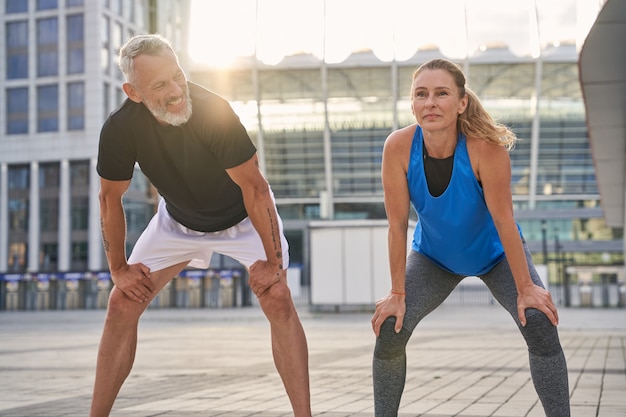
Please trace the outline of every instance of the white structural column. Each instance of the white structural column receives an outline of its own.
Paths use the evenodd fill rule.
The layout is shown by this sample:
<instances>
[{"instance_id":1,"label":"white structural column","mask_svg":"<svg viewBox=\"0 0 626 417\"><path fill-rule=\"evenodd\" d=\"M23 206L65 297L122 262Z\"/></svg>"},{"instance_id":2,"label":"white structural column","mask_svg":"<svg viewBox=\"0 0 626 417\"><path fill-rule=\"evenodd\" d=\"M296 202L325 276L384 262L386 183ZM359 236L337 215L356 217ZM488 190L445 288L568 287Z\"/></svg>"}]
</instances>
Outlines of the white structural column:
<instances>
[{"instance_id":1,"label":"white structural column","mask_svg":"<svg viewBox=\"0 0 626 417\"><path fill-rule=\"evenodd\" d=\"M8 166L5 162L0 165L0 271L4 271L8 270L8 237L9 233L8 226Z\"/></svg>"},{"instance_id":2,"label":"white structural column","mask_svg":"<svg viewBox=\"0 0 626 417\"><path fill-rule=\"evenodd\" d=\"M322 95L324 114L323 148L324 156L325 182L325 190L320 192L320 217L323 219L334 219L334 185L332 163L332 151L331 134L329 122L328 101L328 70L326 60L326 44L327 40L326 33L326 2L324 2L323 25L323 56L320 67Z\"/></svg>"},{"instance_id":3,"label":"white structural column","mask_svg":"<svg viewBox=\"0 0 626 417\"><path fill-rule=\"evenodd\" d=\"M71 217L70 206L71 202L70 195L70 175L69 160L63 159L60 166L60 180L59 203L59 225L58 254L58 269L61 271L68 271L71 264L71 252L70 248L71 244Z\"/></svg>"},{"instance_id":4,"label":"white structural column","mask_svg":"<svg viewBox=\"0 0 626 417\"><path fill-rule=\"evenodd\" d=\"M39 163L36 161L32 161L30 165L30 177L29 200L29 214L28 237L27 272L35 272L39 270L40 233L40 210Z\"/></svg>"},{"instance_id":5,"label":"white structural column","mask_svg":"<svg viewBox=\"0 0 626 417\"><path fill-rule=\"evenodd\" d=\"M542 61L541 38L539 28L536 0L533 3L533 7L529 9L530 35L530 39L533 57L535 57L535 73L533 97L531 97L531 113L533 117L532 123L531 138L529 184L529 208L534 210L536 203L537 188L538 166L539 142L540 118L540 104L542 93L543 61Z\"/></svg>"},{"instance_id":6,"label":"white structural column","mask_svg":"<svg viewBox=\"0 0 626 417\"><path fill-rule=\"evenodd\" d=\"M88 267L90 271L98 271L102 269L103 265L102 258L103 258L102 243L100 228L99 201L99 177L96 170L97 158L90 158L89 187L90 191L89 196L88 248L89 252L88 257Z\"/></svg>"}]
</instances>

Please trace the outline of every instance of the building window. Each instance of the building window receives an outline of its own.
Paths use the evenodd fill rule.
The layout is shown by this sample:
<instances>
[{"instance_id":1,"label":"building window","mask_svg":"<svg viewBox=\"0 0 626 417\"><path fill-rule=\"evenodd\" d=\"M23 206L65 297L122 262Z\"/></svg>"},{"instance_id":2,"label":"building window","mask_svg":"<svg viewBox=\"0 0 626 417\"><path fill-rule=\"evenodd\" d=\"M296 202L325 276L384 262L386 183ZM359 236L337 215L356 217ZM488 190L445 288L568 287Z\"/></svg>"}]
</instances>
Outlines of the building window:
<instances>
[{"instance_id":1,"label":"building window","mask_svg":"<svg viewBox=\"0 0 626 417\"><path fill-rule=\"evenodd\" d=\"M37 117L37 132L43 132L58 131L59 127L58 107L59 99L58 85L37 86L37 108L38 112Z\"/></svg>"},{"instance_id":2,"label":"building window","mask_svg":"<svg viewBox=\"0 0 626 417\"><path fill-rule=\"evenodd\" d=\"M28 44L29 40L28 33L28 23L25 21L11 22L6 24L6 62L7 70L6 75L7 79L17 79L28 78Z\"/></svg>"},{"instance_id":3,"label":"building window","mask_svg":"<svg viewBox=\"0 0 626 417\"><path fill-rule=\"evenodd\" d=\"M89 161L77 161L71 163L70 168L71 187L86 186L86 190L88 191L89 181L89 167L90 169Z\"/></svg>"},{"instance_id":4,"label":"building window","mask_svg":"<svg viewBox=\"0 0 626 417\"><path fill-rule=\"evenodd\" d=\"M76 82L67 84L67 101L68 105L67 114L68 119L67 122L67 126L68 130L79 130L84 129L85 122L84 107L84 82Z\"/></svg>"},{"instance_id":5,"label":"building window","mask_svg":"<svg viewBox=\"0 0 626 417\"><path fill-rule=\"evenodd\" d=\"M9 202L8 200L9 218L9 229L11 233L21 233L26 234L28 230L28 195L30 184L30 169L29 165L21 165L17 166L9 167L8 174Z\"/></svg>"},{"instance_id":6,"label":"building window","mask_svg":"<svg viewBox=\"0 0 626 417\"><path fill-rule=\"evenodd\" d=\"M105 74L108 74L110 69L110 55L109 51L110 39L110 21L108 17L104 16L103 15L101 23L101 34L102 38L101 53L101 61L102 69Z\"/></svg>"},{"instance_id":7,"label":"building window","mask_svg":"<svg viewBox=\"0 0 626 417\"><path fill-rule=\"evenodd\" d=\"M84 5L84 0L67 0L67 4L66 2L67 7L71 7L82 6Z\"/></svg>"},{"instance_id":8,"label":"building window","mask_svg":"<svg viewBox=\"0 0 626 417\"><path fill-rule=\"evenodd\" d=\"M107 119L111 111L110 96L110 86L109 84L105 82L103 86L103 102L102 100L104 113L103 116L103 120Z\"/></svg>"},{"instance_id":9,"label":"building window","mask_svg":"<svg viewBox=\"0 0 626 417\"><path fill-rule=\"evenodd\" d=\"M79 196L71 198L71 227L73 231L84 230L88 230L88 214L89 200L87 196Z\"/></svg>"},{"instance_id":10,"label":"building window","mask_svg":"<svg viewBox=\"0 0 626 417\"><path fill-rule=\"evenodd\" d=\"M53 271L57 270L58 258L58 243L44 243L41 245L40 258L40 271Z\"/></svg>"},{"instance_id":11,"label":"building window","mask_svg":"<svg viewBox=\"0 0 626 417\"><path fill-rule=\"evenodd\" d=\"M59 204L59 200L56 198L46 198L40 200L40 228L42 232L54 232L58 231Z\"/></svg>"},{"instance_id":12,"label":"building window","mask_svg":"<svg viewBox=\"0 0 626 417\"><path fill-rule=\"evenodd\" d=\"M20 0L6 0L6 5L5 10L7 14L27 12L28 10L28 1Z\"/></svg>"},{"instance_id":13,"label":"building window","mask_svg":"<svg viewBox=\"0 0 626 417\"><path fill-rule=\"evenodd\" d=\"M85 270L87 266L88 254L88 246L87 242L81 241L77 242L72 242L72 252L71 259L72 257L71 268L74 270Z\"/></svg>"},{"instance_id":14,"label":"building window","mask_svg":"<svg viewBox=\"0 0 626 417\"><path fill-rule=\"evenodd\" d=\"M25 242L17 242L15 243L9 243L8 270L12 272L20 272L26 270L26 251L27 247Z\"/></svg>"},{"instance_id":15,"label":"building window","mask_svg":"<svg viewBox=\"0 0 626 417\"><path fill-rule=\"evenodd\" d=\"M112 32L111 37L113 52L118 55L120 50L124 42L124 33L122 25L118 23L112 24ZM117 79L123 79L123 74L118 66L115 70Z\"/></svg>"},{"instance_id":16,"label":"building window","mask_svg":"<svg viewBox=\"0 0 626 417\"><path fill-rule=\"evenodd\" d=\"M37 0L37 10L47 10L56 9L58 6L58 1L56 0Z\"/></svg>"},{"instance_id":17,"label":"building window","mask_svg":"<svg viewBox=\"0 0 626 417\"><path fill-rule=\"evenodd\" d=\"M40 164L39 171L39 188L49 190L54 188L58 188L60 184L60 169L58 163L46 163Z\"/></svg>"},{"instance_id":18,"label":"building window","mask_svg":"<svg viewBox=\"0 0 626 417\"><path fill-rule=\"evenodd\" d=\"M68 16L67 19L67 70L68 74L84 73L84 18L82 14Z\"/></svg>"},{"instance_id":19,"label":"building window","mask_svg":"<svg viewBox=\"0 0 626 417\"><path fill-rule=\"evenodd\" d=\"M6 129L6 134L21 134L28 133L28 87L21 87L19 88L15 88L7 89L6 94L6 106L7 112L6 116L7 120Z\"/></svg>"},{"instance_id":20,"label":"building window","mask_svg":"<svg viewBox=\"0 0 626 417\"><path fill-rule=\"evenodd\" d=\"M40 77L58 75L58 20L55 16L51 18L39 19L37 22L37 74Z\"/></svg>"},{"instance_id":21,"label":"building window","mask_svg":"<svg viewBox=\"0 0 626 417\"><path fill-rule=\"evenodd\" d=\"M9 167L8 178L8 182L9 190L13 191L14 190L28 190L30 186L30 169L28 165L20 165L20 166Z\"/></svg>"}]
</instances>

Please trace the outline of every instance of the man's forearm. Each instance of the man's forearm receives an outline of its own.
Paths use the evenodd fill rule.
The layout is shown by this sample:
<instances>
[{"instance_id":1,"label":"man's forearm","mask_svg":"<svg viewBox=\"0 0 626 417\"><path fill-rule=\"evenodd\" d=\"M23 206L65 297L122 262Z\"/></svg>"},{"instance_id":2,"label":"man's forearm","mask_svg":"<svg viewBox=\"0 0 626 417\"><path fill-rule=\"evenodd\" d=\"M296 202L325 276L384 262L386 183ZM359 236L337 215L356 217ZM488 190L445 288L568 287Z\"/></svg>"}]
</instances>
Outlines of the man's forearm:
<instances>
[{"instance_id":1,"label":"man's forearm","mask_svg":"<svg viewBox=\"0 0 626 417\"><path fill-rule=\"evenodd\" d=\"M283 254L281 240L281 233L277 211L274 201L272 198L268 187L266 190L257 193L249 198L244 197L244 203L250 219L261 238L267 258L268 262L275 264L282 269L283 265Z\"/></svg>"},{"instance_id":2,"label":"man's forearm","mask_svg":"<svg viewBox=\"0 0 626 417\"><path fill-rule=\"evenodd\" d=\"M106 204L101 204L101 230L104 248L110 270L115 271L125 266L127 262L125 249L126 233L126 224L124 212L122 207L112 207Z\"/></svg>"}]
</instances>

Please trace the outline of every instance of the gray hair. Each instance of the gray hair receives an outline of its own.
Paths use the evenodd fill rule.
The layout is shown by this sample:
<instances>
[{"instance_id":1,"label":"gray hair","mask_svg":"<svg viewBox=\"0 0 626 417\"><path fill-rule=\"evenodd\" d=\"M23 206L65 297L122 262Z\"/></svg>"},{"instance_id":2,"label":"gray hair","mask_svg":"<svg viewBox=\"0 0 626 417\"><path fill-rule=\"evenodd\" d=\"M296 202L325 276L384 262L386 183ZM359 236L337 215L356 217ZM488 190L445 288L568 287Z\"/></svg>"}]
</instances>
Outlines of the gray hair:
<instances>
[{"instance_id":1,"label":"gray hair","mask_svg":"<svg viewBox=\"0 0 626 417\"><path fill-rule=\"evenodd\" d=\"M140 55L145 54L155 56L161 54L164 50L168 49L174 52L170 42L165 38L157 34L144 34L140 35L137 35L128 40L124 46L120 49L119 56L119 66L127 81L132 84L134 80L133 65L134 58Z\"/></svg>"}]
</instances>

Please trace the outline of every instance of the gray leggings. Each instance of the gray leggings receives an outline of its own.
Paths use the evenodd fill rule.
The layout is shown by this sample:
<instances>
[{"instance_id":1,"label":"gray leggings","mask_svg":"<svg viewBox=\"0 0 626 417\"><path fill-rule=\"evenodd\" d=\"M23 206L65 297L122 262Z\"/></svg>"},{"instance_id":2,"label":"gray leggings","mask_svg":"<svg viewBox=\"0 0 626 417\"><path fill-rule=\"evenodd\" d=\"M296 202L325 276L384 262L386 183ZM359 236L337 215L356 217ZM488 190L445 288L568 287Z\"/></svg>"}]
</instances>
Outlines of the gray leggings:
<instances>
[{"instance_id":1,"label":"gray leggings","mask_svg":"<svg viewBox=\"0 0 626 417\"><path fill-rule=\"evenodd\" d=\"M382 325L380 335L376 341L373 363L373 373L375 412L376 417L393 417L397 415L406 378L406 345L413 331L421 320L441 304L464 277L443 270L419 253L412 251L407 259L406 284L406 310L402 330L397 335L394 330L395 317L388 318ZM496 300L508 311L517 324L528 346L531 377L547 417L570 417L570 412L567 367L556 328L543 313L535 309L526 309L527 324L522 328L517 315L517 292L511 271L506 258L486 274L480 277L486 284ZM525 245L526 257L529 265L532 279L536 285L543 285L532 263L531 255Z\"/></svg>"}]
</instances>

